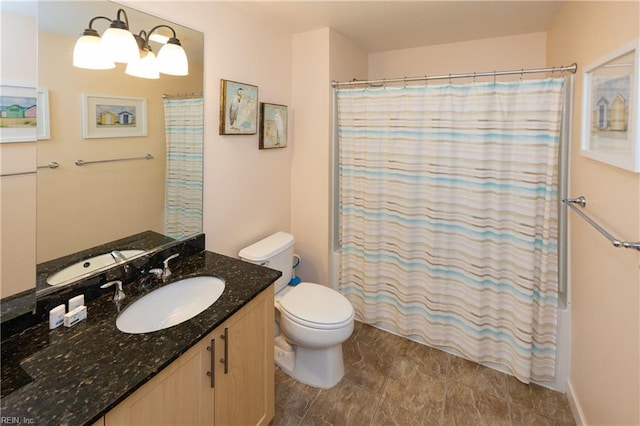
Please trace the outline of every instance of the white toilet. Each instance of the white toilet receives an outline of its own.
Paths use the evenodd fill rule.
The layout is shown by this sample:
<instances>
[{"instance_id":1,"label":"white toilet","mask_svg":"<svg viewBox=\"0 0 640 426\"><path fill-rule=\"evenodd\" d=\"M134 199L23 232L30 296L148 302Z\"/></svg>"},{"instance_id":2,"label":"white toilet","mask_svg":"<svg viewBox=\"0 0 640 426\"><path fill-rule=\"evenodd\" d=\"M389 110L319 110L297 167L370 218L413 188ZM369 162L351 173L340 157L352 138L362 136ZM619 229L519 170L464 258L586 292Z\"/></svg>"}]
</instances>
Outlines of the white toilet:
<instances>
[{"instance_id":1,"label":"white toilet","mask_svg":"<svg viewBox=\"0 0 640 426\"><path fill-rule=\"evenodd\" d=\"M321 388L330 388L337 384L344 375L342 344L352 334L354 326L354 311L350 302L338 292L326 286L304 282L294 286L288 285L292 275L294 236L284 232L278 232L241 250L239 256L243 260L281 271L283 275L275 282L276 334L274 347L276 364L294 379L311 386Z\"/></svg>"}]
</instances>

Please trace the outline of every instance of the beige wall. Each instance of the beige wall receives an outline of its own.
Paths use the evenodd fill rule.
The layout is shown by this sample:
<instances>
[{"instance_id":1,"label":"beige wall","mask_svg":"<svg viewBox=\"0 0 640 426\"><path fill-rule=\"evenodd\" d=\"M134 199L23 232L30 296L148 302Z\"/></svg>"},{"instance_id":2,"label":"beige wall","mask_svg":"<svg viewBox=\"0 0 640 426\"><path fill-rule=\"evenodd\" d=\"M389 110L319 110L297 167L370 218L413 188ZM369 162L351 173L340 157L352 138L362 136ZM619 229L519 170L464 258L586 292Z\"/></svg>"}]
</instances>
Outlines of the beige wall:
<instances>
[{"instance_id":1,"label":"beige wall","mask_svg":"<svg viewBox=\"0 0 640 426\"><path fill-rule=\"evenodd\" d=\"M241 248L278 230L291 231L291 159L298 143L292 128L297 111L291 105L291 37L265 23L254 21L236 10L231 2L140 2L126 2L133 7L203 32L205 36L205 113L204 228L207 249L235 257ZM220 89L220 78L259 86L259 101L289 106L289 136L288 147L283 149L258 150L258 135L242 136L222 136L218 134Z\"/></svg>"},{"instance_id":2,"label":"beige wall","mask_svg":"<svg viewBox=\"0 0 640 426\"><path fill-rule=\"evenodd\" d=\"M634 250L616 249L576 214L570 213L571 252L572 354L569 392L580 410L581 421L590 425L640 425L640 253ZM548 63L577 62L579 67L575 80L570 196L584 195L589 200L585 211L618 238L636 241L640 240L640 175L607 165L580 155L582 86L582 69L607 53L639 37L639 2L570 2L562 9L548 35Z\"/></svg>"},{"instance_id":3,"label":"beige wall","mask_svg":"<svg viewBox=\"0 0 640 426\"><path fill-rule=\"evenodd\" d=\"M39 169L38 174L37 257L39 263L150 229L162 233L164 228L165 132L162 94L172 94L202 91L202 69L192 61L189 77L178 77L163 75L157 80L142 79L125 75L125 64L118 64L115 69L95 71L72 67L72 53L76 38L41 31L38 42L38 87L49 91L50 128L51 138L38 143L38 165L45 165L51 161L57 161L61 166L56 169ZM82 132L82 94L135 97L146 99L148 135L141 137L83 139ZM90 161L144 156L149 153L155 157L150 161L129 161L89 165L78 167L73 163L79 159Z\"/></svg>"},{"instance_id":4,"label":"beige wall","mask_svg":"<svg viewBox=\"0 0 640 426\"><path fill-rule=\"evenodd\" d=\"M33 287L35 280L35 270L36 236L34 227L36 211L35 195L36 191L36 173L0 178L0 264L0 299ZM0 84L24 84L36 87L36 20L32 17L1 11L0 50L2 54L2 61L0 67ZM36 162L36 144L32 142L25 143L0 143L0 174L18 173L34 171ZM23 50L14 43L17 38L25 43L19 46L31 46ZM34 138L37 130L33 129Z\"/></svg>"},{"instance_id":5,"label":"beige wall","mask_svg":"<svg viewBox=\"0 0 640 426\"><path fill-rule=\"evenodd\" d=\"M330 28L323 28L317 30L296 34L292 38L292 101L296 111L294 133L295 140L301 142L296 145L291 165L292 183L292 198L291 202L292 220L292 232L296 239L295 250L302 258L301 268L296 272L304 281L319 282L328 282L329 195L329 172L331 99L330 76Z\"/></svg>"},{"instance_id":6,"label":"beige wall","mask_svg":"<svg viewBox=\"0 0 640 426\"><path fill-rule=\"evenodd\" d=\"M527 34L478 40L374 53L369 56L369 79L377 79L409 76L408 77L428 75L446 75L450 73L467 73L498 70L508 70L541 67L545 67L545 53L546 33L533 33ZM508 77L501 77L501 81L506 81ZM458 84L466 80L456 80ZM433 84L442 84L435 81ZM520 78L516 76L511 78Z\"/></svg>"},{"instance_id":7,"label":"beige wall","mask_svg":"<svg viewBox=\"0 0 640 426\"><path fill-rule=\"evenodd\" d=\"M296 113L294 138L298 141L291 164L292 182L292 232L296 239L296 252L304 259L297 273L303 280L331 285L330 273L331 263L330 247L331 241L331 161L333 128L332 121L332 92L330 81L355 77L366 78L367 62L366 52L334 30L324 28L293 35L292 83L293 91L292 100Z\"/></svg>"}]
</instances>

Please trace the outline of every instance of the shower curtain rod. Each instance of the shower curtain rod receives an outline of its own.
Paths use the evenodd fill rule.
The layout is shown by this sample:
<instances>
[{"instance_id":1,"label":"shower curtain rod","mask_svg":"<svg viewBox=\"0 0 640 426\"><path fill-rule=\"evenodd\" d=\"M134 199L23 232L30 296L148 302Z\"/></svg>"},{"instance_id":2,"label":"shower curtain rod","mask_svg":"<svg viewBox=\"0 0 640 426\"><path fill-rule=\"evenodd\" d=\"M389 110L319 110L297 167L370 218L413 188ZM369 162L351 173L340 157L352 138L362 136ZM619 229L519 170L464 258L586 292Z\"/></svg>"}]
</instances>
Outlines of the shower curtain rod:
<instances>
[{"instance_id":1,"label":"shower curtain rod","mask_svg":"<svg viewBox=\"0 0 640 426\"><path fill-rule=\"evenodd\" d=\"M164 99L183 99L200 98L203 96L203 92L190 92L192 93L176 94L163 94L162 97Z\"/></svg>"},{"instance_id":2,"label":"shower curtain rod","mask_svg":"<svg viewBox=\"0 0 640 426\"><path fill-rule=\"evenodd\" d=\"M479 72L460 74L452 74L415 77L394 78L390 79L364 80L355 80L343 82L332 81L331 86L335 88L342 86L367 85L384 85L390 83L404 83L420 81L424 81L461 78L474 78L491 76L514 75L521 75L535 73L550 73L558 72L562 73L567 72L576 73L578 64L574 63L572 65L548 68L523 69L517 70L497 71Z\"/></svg>"}]
</instances>

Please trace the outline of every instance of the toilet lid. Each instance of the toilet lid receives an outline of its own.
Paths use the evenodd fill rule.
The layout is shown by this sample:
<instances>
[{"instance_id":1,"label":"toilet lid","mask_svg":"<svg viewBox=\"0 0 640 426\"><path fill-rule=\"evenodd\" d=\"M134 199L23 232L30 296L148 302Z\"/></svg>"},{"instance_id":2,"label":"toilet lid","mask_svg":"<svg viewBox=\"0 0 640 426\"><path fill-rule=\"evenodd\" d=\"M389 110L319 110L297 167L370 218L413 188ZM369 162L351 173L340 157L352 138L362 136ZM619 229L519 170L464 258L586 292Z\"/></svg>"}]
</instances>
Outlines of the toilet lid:
<instances>
[{"instance_id":1,"label":"toilet lid","mask_svg":"<svg viewBox=\"0 0 640 426\"><path fill-rule=\"evenodd\" d=\"M322 285L304 282L294 287L279 300L279 307L284 313L299 319L303 322L317 324L323 326L334 324L341 324L351 320L354 314L353 308L351 304L343 295L332 289Z\"/></svg>"}]
</instances>

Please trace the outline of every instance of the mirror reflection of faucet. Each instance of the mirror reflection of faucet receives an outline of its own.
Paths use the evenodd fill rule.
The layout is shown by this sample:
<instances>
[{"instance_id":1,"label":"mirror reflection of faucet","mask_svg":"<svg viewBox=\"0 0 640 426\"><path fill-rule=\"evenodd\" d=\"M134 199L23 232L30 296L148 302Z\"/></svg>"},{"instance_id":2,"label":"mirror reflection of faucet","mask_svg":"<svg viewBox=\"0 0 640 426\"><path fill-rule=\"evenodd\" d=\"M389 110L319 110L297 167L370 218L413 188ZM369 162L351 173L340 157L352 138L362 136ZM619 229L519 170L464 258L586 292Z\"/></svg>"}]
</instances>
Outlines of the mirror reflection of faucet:
<instances>
[{"instance_id":1,"label":"mirror reflection of faucet","mask_svg":"<svg viewBox=\"0 0 640 426\"><path fill-rule=\"evenodd\" d=\"M121 252L117 250L114 250L110 252L110 254L116 263L118 263L118 264L126 262L126 258L123 256Z\"/></svg>"}]
</instances>

